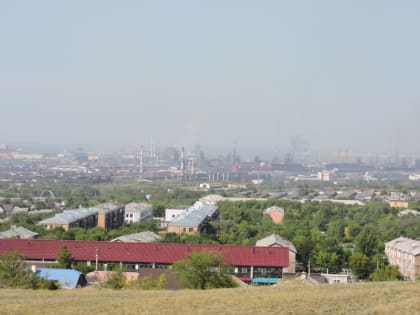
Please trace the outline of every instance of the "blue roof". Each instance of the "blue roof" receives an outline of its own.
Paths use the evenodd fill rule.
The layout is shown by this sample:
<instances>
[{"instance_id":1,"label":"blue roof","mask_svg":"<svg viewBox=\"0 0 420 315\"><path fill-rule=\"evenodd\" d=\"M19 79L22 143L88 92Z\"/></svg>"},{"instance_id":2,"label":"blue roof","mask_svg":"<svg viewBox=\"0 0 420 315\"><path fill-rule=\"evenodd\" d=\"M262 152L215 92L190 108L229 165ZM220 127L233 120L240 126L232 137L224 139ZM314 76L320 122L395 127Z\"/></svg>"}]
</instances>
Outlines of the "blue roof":
<instances>
[{"instance_id":1,"label":"blue roof","mask_svg":"<svg viewBox=\"0 0 420 315\"><path fill-rule=\"evenodd\" d=\"M256 277L252 279L252 283L269 284L277 284L280 279L278 278L270 278Z\"/></svg>"},{"instance_id":2,"label":"blue roof","mask_svg":"<svg viewBox=\"0 0 420 315\"><path fill-rule=\"evenodd\" d=\"M58 281L60 284L60 288L67 288L69 289L77 287L80 276L82 273L76 270L70 269L43 268L37 268L37 272L38 276L47 280Z\"/></svg>"}]
</instances>

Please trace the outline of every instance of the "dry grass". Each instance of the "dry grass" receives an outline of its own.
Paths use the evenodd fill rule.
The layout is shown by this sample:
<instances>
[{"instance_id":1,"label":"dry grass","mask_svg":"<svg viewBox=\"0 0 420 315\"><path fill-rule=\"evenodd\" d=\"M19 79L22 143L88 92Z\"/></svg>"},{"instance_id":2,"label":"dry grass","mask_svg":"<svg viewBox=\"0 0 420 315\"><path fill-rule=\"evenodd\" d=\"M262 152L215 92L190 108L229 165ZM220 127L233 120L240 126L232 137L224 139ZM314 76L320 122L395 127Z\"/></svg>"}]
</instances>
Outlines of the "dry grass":
<instances>
[{"instance_id":1,"label":"dry grass","mask_svg":"<svg viewBox=\"0 0 420 315\"><path fill-rule=\"evenodd\" d=\"M47 291L0 290L0 314L112 314L290 314L420 314L420 282L396 282L392 283L371 283L340 285L320 285L316 286L293 284L271 287L225 289L202 291L183 290L179 291L136 291L132 290L116 291L93 289L62 290L53 292Z\"/></svg>"}]
</instances>

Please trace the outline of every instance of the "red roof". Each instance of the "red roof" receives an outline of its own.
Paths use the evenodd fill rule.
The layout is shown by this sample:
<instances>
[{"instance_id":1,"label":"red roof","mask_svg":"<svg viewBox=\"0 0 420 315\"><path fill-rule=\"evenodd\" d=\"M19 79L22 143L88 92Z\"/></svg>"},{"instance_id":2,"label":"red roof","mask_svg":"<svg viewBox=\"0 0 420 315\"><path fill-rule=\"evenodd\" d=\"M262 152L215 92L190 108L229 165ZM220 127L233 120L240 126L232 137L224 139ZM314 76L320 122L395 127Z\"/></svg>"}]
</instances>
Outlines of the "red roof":
<instances>
[{"instance_id":1,"label":"red roof","mask_svg":"<svg viewBox=\"0 0 420 315\"><path fill-rule=\"evenodd\" d=\"M230 265L241 266L287 267L289 263L288 248L284 247L265 247L218 245L190 244L158 243L135 243L113 242L87 241L53 240L0 239L0 255L6 252L17 251L25 254L28 260L56 260L60 249L65 244L76 261L95 261L96 251L98 249L98 261L104 262L147 263L165 263L170 264L176 261L184 259L188 254L194 251L208 250L212 250L223 253L226 263Z\"/></svg>"}]
</instances>

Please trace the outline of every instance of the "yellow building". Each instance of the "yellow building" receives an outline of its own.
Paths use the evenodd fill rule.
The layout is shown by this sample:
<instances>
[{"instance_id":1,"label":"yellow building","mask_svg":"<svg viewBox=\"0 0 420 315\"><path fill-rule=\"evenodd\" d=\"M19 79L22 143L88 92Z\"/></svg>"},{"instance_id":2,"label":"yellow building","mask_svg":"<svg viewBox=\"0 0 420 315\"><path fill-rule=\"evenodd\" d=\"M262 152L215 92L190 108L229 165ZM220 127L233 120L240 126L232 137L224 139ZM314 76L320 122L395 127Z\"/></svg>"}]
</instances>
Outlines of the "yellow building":
<instances>
[{"instance_id":1,"label":"yellow building","mask_svg":"<svg viewBox=\"0 0 420 315\"><path fill-rule=\"evenodd\" d=\"M391 206L389 207L400 208L404 208L404 209L408 208L408 201L394 200L389 200L388 203Z\"/></svg>"}]
</instances>

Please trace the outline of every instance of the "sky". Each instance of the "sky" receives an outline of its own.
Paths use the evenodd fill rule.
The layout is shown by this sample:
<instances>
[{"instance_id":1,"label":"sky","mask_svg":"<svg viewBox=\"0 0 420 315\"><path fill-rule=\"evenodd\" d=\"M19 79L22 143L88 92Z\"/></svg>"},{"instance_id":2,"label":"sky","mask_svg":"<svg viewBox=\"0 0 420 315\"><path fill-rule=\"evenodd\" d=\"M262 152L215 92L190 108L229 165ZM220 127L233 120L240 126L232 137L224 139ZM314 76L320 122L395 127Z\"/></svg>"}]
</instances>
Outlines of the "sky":
<instances>
[{"instance_id":1,"label":"sky","mask_svg":"<svg viewBox=\"0 0 420 315\"><path fill-rule=\"evenodd\" d=\"M355 0L349 1L218 0L80 1L0 1L0 143L64 147L111 148L137 147L149 143L152 136L159 145L193 146L199 144L206 149L222 150L235 147L240 150L270 151L287 150L295 141L311 150L346 150L420 152L420 122L420 42L418 38L420 1Z\"/></svg>"}]
</instances>

